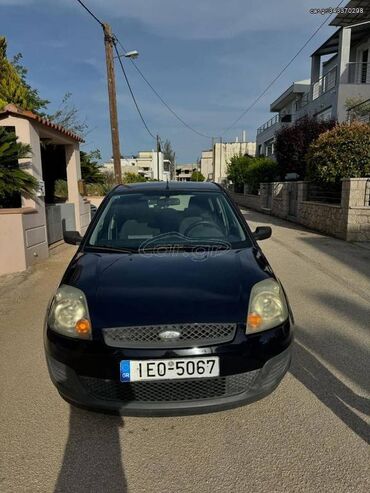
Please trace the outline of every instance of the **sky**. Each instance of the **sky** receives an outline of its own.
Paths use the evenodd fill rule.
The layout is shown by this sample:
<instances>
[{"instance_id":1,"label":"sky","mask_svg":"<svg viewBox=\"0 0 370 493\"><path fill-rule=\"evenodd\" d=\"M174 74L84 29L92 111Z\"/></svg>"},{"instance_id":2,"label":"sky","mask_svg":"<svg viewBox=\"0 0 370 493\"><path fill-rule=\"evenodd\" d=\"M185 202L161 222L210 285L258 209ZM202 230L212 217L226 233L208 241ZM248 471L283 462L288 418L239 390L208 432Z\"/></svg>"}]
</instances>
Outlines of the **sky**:
<instances>
[{"instance_id":1,"label":"sky","mask_svg":"<svg viewBox=\"0 0 370 493\"><path fill-rule=\"evenodd\" d=\"M85 0L86 5L103 21L111 24L113 31L127 49L139 51L138 65L149 81L176 112L190 125L200 132L210 136L223 136L223 140L233 140L246 129L248 141L255 141L256 129L273 115L269 111L269 104L295 81L310 78L310 54L336 29L327 25L323 27L303 52L253 109L227 134L223 132L263 90L305 42L324 19L321 15L309 14L309 8L330 6L322 0ZM29 69L28 80L33 87L38 88L42 97L51 101L49 108L50 113L58 107L65 93L71 92L73 102L79 110L81 120L86 120L90 128L83 150L100 149L104 160L111 158L111 147L104 47L102 29L82 8L76 0L0 0L0 35L5 35L8 43L8 57L21 51L24 65ZM212 140L194 134L174 118L145 84L128 60L123 59L134 92L151 132L171 141L179 164L195 162L203 150L210 148ZM155 144L140 120L134 107L118 65L116 64L117 89L121 151L125 155L134 155L139 151L153 149Z\"/></svg>"}]
</instances>

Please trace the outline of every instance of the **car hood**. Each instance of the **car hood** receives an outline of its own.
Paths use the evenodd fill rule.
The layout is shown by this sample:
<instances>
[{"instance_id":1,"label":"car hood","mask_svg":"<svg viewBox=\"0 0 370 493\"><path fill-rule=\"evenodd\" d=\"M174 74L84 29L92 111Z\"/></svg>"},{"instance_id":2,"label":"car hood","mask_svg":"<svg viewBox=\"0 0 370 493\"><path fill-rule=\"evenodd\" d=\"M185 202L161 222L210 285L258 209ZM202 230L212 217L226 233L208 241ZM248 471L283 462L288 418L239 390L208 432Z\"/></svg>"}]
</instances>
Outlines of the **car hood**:
<instances>
[{"instance_id":1,"label":"car hood","mask_svg":"<svg viewBox=\"0 0 370 493\"><path fill-rule=\"evenodd\" d=\"M91 319L94 328L99 328L134 325L209 322L229 322L244 323L248 307L249 297L252 286L257 282L271 276L272 272L263 255L255 248L232 250L193 256L189 253L151 254L80 253L74 259L65 273L62 283L72 285L82 290L86 295Z\"/></svg>"}]
</instances>

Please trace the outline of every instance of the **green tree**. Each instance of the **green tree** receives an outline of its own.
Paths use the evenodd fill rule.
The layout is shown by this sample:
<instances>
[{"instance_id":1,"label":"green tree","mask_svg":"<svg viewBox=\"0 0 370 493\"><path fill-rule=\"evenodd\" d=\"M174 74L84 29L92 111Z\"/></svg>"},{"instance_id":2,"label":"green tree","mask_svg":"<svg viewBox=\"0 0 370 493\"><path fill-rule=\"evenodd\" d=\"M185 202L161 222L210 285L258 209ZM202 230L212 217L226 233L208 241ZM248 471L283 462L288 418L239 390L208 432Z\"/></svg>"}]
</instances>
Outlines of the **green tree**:
<instances>
[{"instance_id":1,"label":"green tree","mask_svg":"<svg viewBox=\"0 0 370 493\"><path fill-rule=\"evenodd\" d=\"M227 177L234 185L236 192L242 192L244 184L246 183L247 177L248 168L252 162L253 158L249 156L234 155L230 160L227 166Z\"/></svg>"},{"instance_id":2,"label":"green tree","mask_svg":"<svg viewBox=\"0 0 370 493\"><path fill-rule=\"evenodd\" d=\"M82 137L86 136L87 131L88 127L86 120L81 121L79 118L79 111L72 101L72 94L69 92L64 95L61 103L58 108L54 113L46 115L45 114L46 118L54 123L70 130L74 133Z\"/></svg>"},{"instance_id":3,"label":"green tree","mask_svg":"<svg viewBox=\"0 0 370 493\"><path fill-rule=\"evenodd\" d=\"M342 178L353 178L370 176L370 125L361 123L355 121L349 124L345 123L339 124L331 130L320 135L311 145L306 157L308 165L307 170L307 178L311 180L326 183L339 183Z\"/></svg>"},{"instance_id":4,"label":"green tree","mask_svg":"<svg viewBox=\"0 0 370 493\"><path fill-rule=\"evenodd\" d=\"M258 157L252 159L247 169L245 179L245 184L247 184L249 193L257 194L261 183L272 182L278 180L278 167L277 163L273 160L265 157Z\"/></svg>"},{"instance_id":5,"label":"green tree","mask_svg":"<svg viewBox=\"0 0 370 493\"><path fill-rule=\"evenodd\" d=\"M25 171L19 168L18 160L24 158L31 156L31 146L18 142L15 134L9 131L4 127L0 127L0 204L3 206L12 207L14 200L17 201L16 198L21 193L27 196L33 196L38 187L38 181L31 175Z\"/></svg>"},{"instance_id":6,"label":"green tree","mask_svg":"<svg viewBox=\"0 0 370 493\"><path fill-rule=\"evenodd\" d=\"M169 160L171 164L170 167L170 173L171 177L173 177L175 173L176 157L176 155L172 147L171 142L167 139L163 145L162 151L165 160Z\"/></svg>"},{"instance_id":7,"label":"green tree","mask_svg":"<svg viewBox=\"0 0 370 493\"><path fill-rule=\"evenodd\" d=\"M80 150L80 154L81 170L82 178L86 184L104 184L105 178L98 161L101 160L101 156L100 151L97 149L88 153Z\"/></svg>"},{"instance_id":8,"label":"green tree","mask_svg":"<svg viewBox=\"0 0 370 493\"><path fill-rule=\"evenodd\" d=\"M5 37L0 37L0 110L7 104L12 103L24 109L37 112L46 107L49 102L40 97L37 89L33 89L26 81L27 70L20 64L21 54L15 56L12 63L7 58L7 45Z\"/></svg>"},{"instance_id":9,"label":"green tree","mask_svg":"<svg viewBox=\"0 0 370 493\"><path fill-rule=\"evenodd\" d=\"M193 172L190 179L191 181L202 182L206 179L200 171L193 171Z\"/></svg>"},{"instance_id":10,"label":"green tree","mask_svg":"<svg viewBox=\"0 0 370 493\"><path fill-rule=\"evenodd\" d=\"M132 183L143 182L148 181L142 175L134 173L135 172L128 172L123 174L122 181L125 184Z\"/></svg>"},{"instance_id":11,"label":"green tree","mask_svg":"<svg viewBox=\"0 0 370 493\"><path fill-rule=\"evenodd\" d=\"M310 145L319 135L335 126L335 121L320 121L311 117L306 117L291 125L282 127L276 134L275 153L278 166L280 179L284 180L287 173L297 173L301 179L306 175L306 155Z\"/></svg>"},{"instance_id":12,"label":"green tree","mask_svg":"<svg viewBox=\"0 0 370 493\"><path fill-rule=\"evenodd\" d=\"M28 70L21 63L22 57L21 53L16 54L10 62L7 58L7 45L5 37L0 37L0 110L7 104L11 103L25 110L29 110L37 113L51 121L68 129L82 137L86 135L88 126L86 122L79 119L78 110L72 101L72 97L71 93L66 93L63 98L57 110L53 113L47 114L45 110L49 103L49 101L40 97L38 90L33 88L28 84L27 79Z\"/></svg>"}]
</instances>

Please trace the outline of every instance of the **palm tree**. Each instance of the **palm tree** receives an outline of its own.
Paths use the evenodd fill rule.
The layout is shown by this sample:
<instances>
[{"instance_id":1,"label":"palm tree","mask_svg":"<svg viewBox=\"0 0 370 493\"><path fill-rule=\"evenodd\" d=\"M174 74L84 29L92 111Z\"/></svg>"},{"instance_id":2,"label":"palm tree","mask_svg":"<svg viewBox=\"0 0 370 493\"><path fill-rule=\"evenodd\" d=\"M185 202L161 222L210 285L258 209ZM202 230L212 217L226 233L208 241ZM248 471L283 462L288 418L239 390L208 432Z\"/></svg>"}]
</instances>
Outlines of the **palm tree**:
<instances>
[{"instance_id":1,"label":"palm tree","mask_svg":"<svg viewBox=\"0 0 370 493\"><path fill-rule=\"evenodd\" d=\"M28 196L33 196L38 187L38 182L33 176L19 168L18 161L20 159L30 157L32 151L30 146L17 142L17 138L14 132L9 132L6 127L0 127L0 206L10 206L16 196L20 194Z\"/></svg>"}]
</instances>

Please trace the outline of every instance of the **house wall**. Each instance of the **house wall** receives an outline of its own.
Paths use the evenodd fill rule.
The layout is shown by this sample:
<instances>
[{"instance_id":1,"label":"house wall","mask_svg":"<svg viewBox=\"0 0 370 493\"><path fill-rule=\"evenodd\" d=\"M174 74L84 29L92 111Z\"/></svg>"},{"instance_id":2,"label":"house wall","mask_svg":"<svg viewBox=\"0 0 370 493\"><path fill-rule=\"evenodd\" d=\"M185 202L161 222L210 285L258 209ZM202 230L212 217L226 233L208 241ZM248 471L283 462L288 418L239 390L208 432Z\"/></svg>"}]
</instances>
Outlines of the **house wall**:
<instances>
[{"instance_id":1,"label":"house wall","mask_svg":"<svg viewBox=\"0 0 370 493\"><path fill-rule=\"evenodd\" d=\"M23 270L41 260L48 258L49 254L44 197L37 194L32 198L22 197L22 207L17 209L0 209L0 275ZM19 167L29 173L42 183L43 178L40 143L40 126L36 123L30 121L25 118L9 115L1 120L1 126L13 126L19 142L31 145L32 153L30 157L19 160ZM90 220L90 204L81 197L78 188L78 181L81 177L80 165L79 144L73 144L65 145L67 152L67 174L69 199L74 205L76 216L76 228L84 235Z\"/></svg>"},{"instance_id":2,"label":"house wall","mask_svg":"<svg viewBox=\"0 0 370 493\"><path fill-rule=\"evenodd\" d=\"M19 215L24 233L23 240L23 247L25 250L25 257L26 265L29 266L38 261L48 257L48 246L46 230L45 202L43 196L39 196L32 198L28 198L22 197L22 207L34 209L32 214L22 214L20 209ZM40 138L37 128L26 119L9 116L1 122L1 126L13 126L20 142L31 145L32 150L32 154L29 158L21 159L19 162L20 168L34 176L37 180L42 181L42 169L40 143ZM8 220L15 222L14 227L17 228L19 220L14 217Z\"/></svg>"},{"instance_id":3,"label":"house wall","mask_svg":"<svg viewBox=\"0 0 370 493\"><path fill-rule=\"evenodd\" d=\"M2 275L25 270L27 267L24 245L24 234L22 220L22 215L19 211L19 209L14 210L10 209L4 210L0 210L0 275Z\"/></svg>"},{"instance_id":4,"label":"house wall","mask_svg":"<svg viewBox=\"0 0 370 493\"><path fill-rule=\"evenodd\" d=\"M363 100L370 99L370 83L368 84L340 84L338 91L338 106L337 115L338 121L342 122L347 121L348 114L345 106L347 98L359 98ZM370 64L369 66L369 72L370 70Z\"/></svg>"},{"instance_id":5,"label":"house wall","mask_svg":"<svg viewBox=\"0 0 370 493\"><path fill-rule=\"evenodd\" d=\"M203 151L201 157L201 158L200 170L207 181L210 177L210 179L213 180L213 150L208 150L210 151Z\"/></svg>"},{"instance_id":6,"label":"house wall","mask_svg":"<svg viewBox=\"0 0 370 493\"><path fill-rule=\"evenodd\" d=\"M227 170L227 166L231 158L236 155L241 155L248 154L254 156L256 152L256 142L229 142L227 143L215 143L214 148L214 168L215 172L214 179L217 183L222 183L226 178Z\"/></svg>"}]
</instances>

